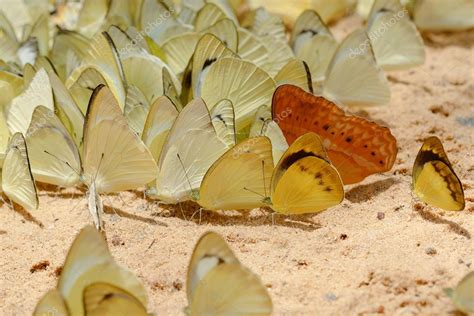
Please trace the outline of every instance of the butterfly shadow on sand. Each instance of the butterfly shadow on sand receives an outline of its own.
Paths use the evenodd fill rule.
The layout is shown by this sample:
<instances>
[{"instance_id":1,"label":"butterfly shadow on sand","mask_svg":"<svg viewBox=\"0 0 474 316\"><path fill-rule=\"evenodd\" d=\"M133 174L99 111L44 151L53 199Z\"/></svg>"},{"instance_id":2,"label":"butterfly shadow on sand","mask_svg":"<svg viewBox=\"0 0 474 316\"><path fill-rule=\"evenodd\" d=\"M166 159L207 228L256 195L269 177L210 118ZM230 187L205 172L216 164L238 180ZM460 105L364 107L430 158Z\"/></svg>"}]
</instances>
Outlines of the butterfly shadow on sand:
<instances>
[{"instance_id":1,"label":"butterfly shadow on sand","mask_svg":"<svg viewBox=\"0 0 474 316\"><path fill-rule=\"evenodd\" d=\"M375 181L367 184L358 185L354 186L345 193L345 198L353 203L362 203L370 200L381 194L389 189L394 185L399 183L400 180L393 178L384 179Z\"/></svg>"},{"instance_id":2,"label":"butterfly shadow on sand","mask_svg":"<svg viewBox=\"0 0 474 316\"><path fill-rule=\"evenodd\" d=\"M313 231L322 227L314 218L317 214L283 215L273 212L266 208L254 209L250 211L246 210L211 211L203 209L196 203L188 201L180 204L160 204L158 212L152 213L152 216L165 217L173 217L177 218L200 225L210 224L220 226L234 226L238 225L251 227L264 226L274 226L289 227L307 231Z\"/></svg>"}]
</instances>

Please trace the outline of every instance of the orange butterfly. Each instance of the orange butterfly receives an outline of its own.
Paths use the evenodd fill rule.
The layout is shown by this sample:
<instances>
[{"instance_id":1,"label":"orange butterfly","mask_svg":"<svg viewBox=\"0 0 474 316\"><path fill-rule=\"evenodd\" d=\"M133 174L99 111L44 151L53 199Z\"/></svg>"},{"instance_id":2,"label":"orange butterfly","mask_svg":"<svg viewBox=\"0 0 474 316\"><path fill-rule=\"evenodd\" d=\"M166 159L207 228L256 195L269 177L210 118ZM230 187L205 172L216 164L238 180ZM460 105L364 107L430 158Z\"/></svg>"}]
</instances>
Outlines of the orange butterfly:
<instances>
[{"instance_id":1,"label":"orange butterfly","mask_svg":"<svg viewBox=\"0 0 474 316\"><path fill-rule=\"evenodd\" d=\"M313 95L296 86L290 85L282 85L274 92L272 104L272 116L282 130L289 145L298 137L308 132L315 132L320 136L328 152L329 157L333 165L337 168L345 184L353 184L361 181L369 175L387 171L391 169L395 161L397 153L397 147L396 140L388 128L359 117L346 115L337 105L323 97Z\"/></svg>"}]
</instances>

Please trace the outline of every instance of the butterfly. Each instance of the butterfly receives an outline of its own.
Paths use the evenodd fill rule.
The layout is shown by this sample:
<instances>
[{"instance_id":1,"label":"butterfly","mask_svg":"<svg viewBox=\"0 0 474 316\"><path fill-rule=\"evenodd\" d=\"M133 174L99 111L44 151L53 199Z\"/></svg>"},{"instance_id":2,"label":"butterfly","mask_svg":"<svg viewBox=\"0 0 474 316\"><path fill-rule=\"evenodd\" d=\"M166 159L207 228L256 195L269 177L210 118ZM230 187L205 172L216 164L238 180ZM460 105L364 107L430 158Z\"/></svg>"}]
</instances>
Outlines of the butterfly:
<instances>
[{"instance_id":1,"label":"butterfly","mask_svg":"<svg viewBox=\"0 0 474 316\"><path fill-rule=\"evenodd\" d=\"M151 106L146 118L142 135L142 140L148 148L156 161L158 163L164 143L174 122L178 116L179 113L174 103L166 96L160 96Z\"/></svg>"},{"instance_id":2,"label":"butterfly","mask_svg":"<svg viewBox=\"0 0 474 316\"><path fill-rule=\"evenodd\" d=\"M3 4L2 12L0 12L0 59L8 62L15 63L23 67L27 64L34 64L39 55L48 56L49 44L50 39L49 36L50 31L49 24L49 14L45 9L43 12L37 11L34 17L30 16L25 17L31 21L23 21L29 23L20 27L9 21L21 22L20 12L14 9L20 9L21 5L11 3L7 4ZM8 7L14 10L4 10ZM29 15L27 11L25 15Z\"/></svg>"},{"instance_id":3,"label":"butterfly","mask_svg":"<svg viewBox=\"0 0 474 316\"><path fill-rule=\"evenodd\" d=\"M274 79L277 86L285 84L292 84L300 87L305 90L309 92L313 92L313 88L312 77L311 72L308 65L305 61L292 58L294 59L289 60L287 64L282 67L279 72L275 75Z\"/></svg>"},{"instance_id":4,"label":"butterfly","mask_svg":"<svg viewBox=\"0 0 474 316\"><path fill-rule=\"evenodd\" d=\"M464 194L461 182L454 171L450 162L445 152L442 144L438 137L432 136L425 140L415 160L412 174L413 190L418 197L423 201L429 204L443 209L456 211L464 209L465 205Z\"/></svg>"},{"instance_id":5,"label":"butterfly","mask_svg":"<svg viewBox=\"0 0 474 316\"><path fill-rule=\"evenodd\" d=\"M53 311L63 315L146 315L147 295L144 286L134 274L117 264L112 256L102 235L93 226L87 226L79 232L69 250L56 289L51 290L38 302L33 315L47 315Z\"/></svg>"},{"instance_id":6,"label":"butterfly","mask_svg":"<svg viewBox=\"0 0 474 316\"><path fill-rule=\"evenodd\" d=\"M208 232L201 237L195 247L189 265L187 275L186 290L188 301L188 305L184 312L188 315L234 315L238 314L255 315L270 315L272 311L272 304L270 296L258 277L240 263L222 237L216 233Z\"/></svg>"},{"instance_id":7,"label":"butterfly","mask_svg":"<svg viewBox=\"0 0 474 316\"><path fill-rule=\"evenodd\" d=\"M271 103L271 96L275 88L275 82L266 72L254 64L237 58L226 57L218 60L210 66L202 81L202 85L197 95L201 97L205 102L210 110L219 102L223 99L227 99L231 101L234 107L236 132L241 134L244 129L249 127L256 112L259 106Z\"/></svg>"},{"instance_id":8,"label":"butterfly","mask_svg":"<svg viewBox=\"0 0 474 316\"><path fill-rule=\"evenodd\" d=\"M409 17L409 12L400 4L399 0L376 0L372 8L368 21L367 32L371 41L374 53L378 64L385 70L397 70L410 68L424 63L425 59L425 53L423 40L416 27Z\"/></svg>"},{"instance_id":9,"label":"butterfly","mask_svg":"<svg viewBox=\"0 0 474 316\"><path fill-rule=\"evenodd\" d=\"M232 51L237 51L238 35L236 27L233 21L228 18L223 18L201 30L196 29L196 31L184 33L173 37L167 40L163 45L163 49L166 55L167 62L173 70L179 76L183 74L189 62L195 51L197 44L204 34L213 34L223 42Z\"/></svg>"},{"instance_id":10,"label":"butterfly","mask_svg":"<svg viewBox=\"0 0 474 316\"><path fill-rule=\"evenodd\" d=\"M64 46L59 46L56 50L58 54L73 56L72 60L76 62L69 63L69 70L66 77L65 85L72 95L75 101L84 114L87 110L88 103L93 90L100 84L106 84L113 93L121 109L124 109L126 97L125 76L118 52L112 39L107 32L96 33L89 42L83 43L81 37L70 33L65 34L68 39Z\"/></svg>"},{"instance_id":11,"label":"butterfly","mask_svg":"<svg viewBox=\"0 0 474 316\"><path fill-rule=\"evenodd\" d=\"M262 136L246 139L228 151L211 166L204 178L201 185L199 204L205 209L218 210L248 209L269 206L276 212L284 214L297 214L318 212L338 204L343 200L344 196L343 184L337 171L330 163L321 141L315 133L308 133L297 139L284 153L274 169L272 150L272 145L269 138Z\"/></svg>"},{"instance_id":12,"label":"butterfly","mask_svg":"<svg viewBox=\"0 0 474 316\"><path fill-rule=\"evenodd\" d=\"M326 70L324 81L320 82L318 87L315 87L315 92L338 104L346 106L376 106L389 104L390 98L390 89L386 78L382 68L378 65L369 36L365 30L356 30L349 34L338 46Z\"/></svg>"},{"instance_id":13,"label":"butterfly","mask_svg":"<svg viewBox=\"0 0 474 316\"><path fill-rule=\"evenodd\" d=\"M98 193L113 192L134 189L153 181L156 176L156 164L151 154L143 142L129 126L113 94L107 86L100 85L94 91L91 97L85 119L82 148L78 148L64 126L51 110L41 106L36 108L27 132L26 141L31 148L29 154L32 164L33 175L37 175L39 181L66 187L73 186L83 183L89 188L89 209L97 227L101 227L102 204Z\"/></svg>"},{"instance_id":14,"label":"butterfly","mask_svg":"<svg viewBox=\"0 0 474 316\"><path fill-rule=\"evenodd\" d=\"M24 137L21 133L15 133L10 140L7 149L2 169L1 180L1 189L10 200L20 205L27 210L34 210L38 208L38 200L36 187L32 173L30 168L30 164L28 156L27 148Z\"/></svg>"},{"instance_id":15,"label":"butterfly","mask_svg":"<svg viewBox=\"0 0 474 316\"><path fill-rule=\"evenodd\" d=\"M467 314L474 313L474 270L465 275L455 288L447 288L443 290L451 299L456 308L461 311Z\"/></svg>"},{"instance_id":16,"label":"butterfly","mask_svg":"<svg viewBox=\"0 0 474 316\"><path fill-rule=\"evenodd\" d=\"M326 75L326 72L333 56L338 46L338 44L334 37L317 12L313 10L304 10L296 20L291 33L290 42L296 57L307 63L314 81L319 82L323 81Z\"/></svg>"},{"instance_id":17,"label":"butterfly","mask_svg":"<svg viewBox=\"0 0 474 316\"><path fill-rule=\"evenodd\" d=\"M474 17L472 13L474 10L474 3L469 0L454 0L450 1L436 0L416 0L412 6L412 13L415 24L422 30L433 31L450 31L467 30L474 27Z\"/></svg>"},{"instance_id":18,"label":"butterfly","mask_svg":"<svg viewBox=\"0 0 474 316\"><path fill-rule=\"evenodd\" d=\"M197 96L202 84L202 80L207 73L209 67L219 59L225 57L238 56L231 50L217 37L211 34L205 34L200 39L197 44L192 57L188 64L183 76L183 84L182 82L183 90L181 96L183 103L187 103L188 101L192 100L193 96Z\"/></svg>"},{"instance_id":19,"label":"butterfly","mask_svg":"<svg viewBox=\"0 0 474 316\"><path fill-rule=\"evenodd\" d=\"M275 4L275 2L268 0L250 0L248 2L251 8L257 8L263 6L272 12L281 15L286 23L289 25L293 25L293 23L300 13L302 11L306 9L313 9L320 13L326 23L334 21L345 15L352 10L356 2L355 0L335 0L328 2L324 0L317 0L313 1L299 0L288 2Z\"/></svg>"},{"instance_id":20,"label":"butterfly","mask_svg":"<svg viewBox=\"0 0 474 316\"><path fill-rule=\"evenodd\" d=\"M205 173L208 169L229 147L225 140L220 138L208 108L202 99L197 98L186 105L178 115L171 128L161 149L155 187L148 190L147 194L151 197L159 199L166 203L177 203L195 199ZM224 112L212 115L221 118L220 122L224 125L219 127L220 133L225 126ZM226 111L226 107L217 106L212 110L219 109ZM235 133L231 132L231 142L234 138Z\"/></svg>"},{"instance_id":21,"label":"butterfly","mask_svg":"<svg viewBox=\"0 0 474 316\"><path fill-rule=\"evenodd\" d=\"M53 93L49 77L45 69L40 69L33 77L29 85L20 95L13 99L6 111L6 117L8 128L12 134L19 132L25 134L30 123L32 114L35 108L39 105L45 106L51 110L54 110L54 104Z\"/></svg>"},{"instance_id":22,"label":"butterfly","mask_svg":"<svg viewBox=\"0 0 474 316\"><path fill-rule=\"evenodd\" d=\"M249 137L265 136L269 138L271 142L272 146L272 151L273 161L279 161L282 155L285 153L289 146L287 142L283 133L277 123L271 119L271 109L267 106L261 106L258 110L255 116L254 121L251 126L249 134Z\"/></svg>"},{"instance_id":23,"label":"butterfly","mask_svg":"<svg viewBox=\"0 0 474 316\"><path fill-rule=\"evenodd\" d=\"M298 87L290 85L285 85L278 88L274 93L272 105L272 117L278 123L290 145L300 136L308 132L316 132L322 140L332 164L336 167L343 180L344 184L350 184L360 182L369 175L387 171L391 169L395 161L397 153L397 145L396 140L388 128L359 117L346 115L343 111L332 102L322 97L310 94Z\"/></svg>"}]
</instances>

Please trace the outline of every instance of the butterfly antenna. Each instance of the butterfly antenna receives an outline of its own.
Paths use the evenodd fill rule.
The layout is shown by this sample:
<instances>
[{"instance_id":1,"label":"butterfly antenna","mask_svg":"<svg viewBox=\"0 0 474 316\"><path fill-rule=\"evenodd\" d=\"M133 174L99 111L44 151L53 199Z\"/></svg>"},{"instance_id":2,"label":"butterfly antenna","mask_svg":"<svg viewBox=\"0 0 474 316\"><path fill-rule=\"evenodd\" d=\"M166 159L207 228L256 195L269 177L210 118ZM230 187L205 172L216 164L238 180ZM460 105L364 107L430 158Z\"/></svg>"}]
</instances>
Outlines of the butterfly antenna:
<instances>
[{"instance_id":1,"label":"butterfly antenna","mask_svg":"<svg viewBox=\"0 0 474 316\"><path fill-rule=\"evenodd\" d=\"M255 194L265 199L267 197L257 192L252 190L245 187L243 189L250 192Z\"/></svg>"},{"instance_id":2,"label":"butterfly antenna","mask_svg":"<svg viewBox=\"0 0 474 316\"><path fill-rule=\"evenodd\" d=\"M94 175L93 182L95 183L97 177L100 170L102 161L104 157L104 153L102 153L101 158L99 162L98 169L97 167L96 174Z\"/></svg>"},{"instance_id":3,"label":"butterfly antenna","mask_svg":"<svg viewBox=\"0 0 474 316\"><path fill-rule=\"evenodd\" d=\"M194 191L191 184L190 180L187 174L187 172L185 168L184 164L179 154L180 153L177 153L177 157L180 162L181 165L185 174L185 176L189 185L191 192L192 195L194 192Z\"/></svg>"},{"instance_id":4,"label":"butterfly antenna","mask_svg":"<svg viewBox=\"0 0 474 316\"><path fill-rule=\"evenodd\" d=\"M74 173L80 177L80 173L71 166L70 163L61 159L55 155L45 150L44 149L44 153L45 153L53 157L59 161L63 163L69 167Z\"/></svg>"},{"instance_id":5,"label":"butterfly antenna","mask_svg":"<svg viewBox=\"0 0 474 316\"><path fill-rule=\"evenodd\" d=\"M265 163L263 159L262 162L262 174L263 180L264 190L265 198L267 198L268 197L266 189L265 174Z\"/></svg>"}]
</instances>

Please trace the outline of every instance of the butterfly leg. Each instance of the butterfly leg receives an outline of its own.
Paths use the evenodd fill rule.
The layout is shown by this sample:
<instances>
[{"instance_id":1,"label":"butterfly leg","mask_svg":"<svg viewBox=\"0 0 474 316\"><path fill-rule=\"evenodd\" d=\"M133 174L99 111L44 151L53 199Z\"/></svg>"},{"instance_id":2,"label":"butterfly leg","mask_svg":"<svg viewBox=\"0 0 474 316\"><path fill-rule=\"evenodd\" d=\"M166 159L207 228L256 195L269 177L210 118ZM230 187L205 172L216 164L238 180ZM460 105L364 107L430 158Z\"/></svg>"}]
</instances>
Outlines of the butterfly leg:
<instances>
[{"instance_id":1,"label":"butterfly leg","mask_svg":"<svg viewBox=\"0 0 474 316\"><path fill-rule=\"evenodd\" d=\"M178 203L178 204L180 208L181 213L185 221L187 221L186 217L182 208L181 203Z\"/></svg>"}]
</instances>

